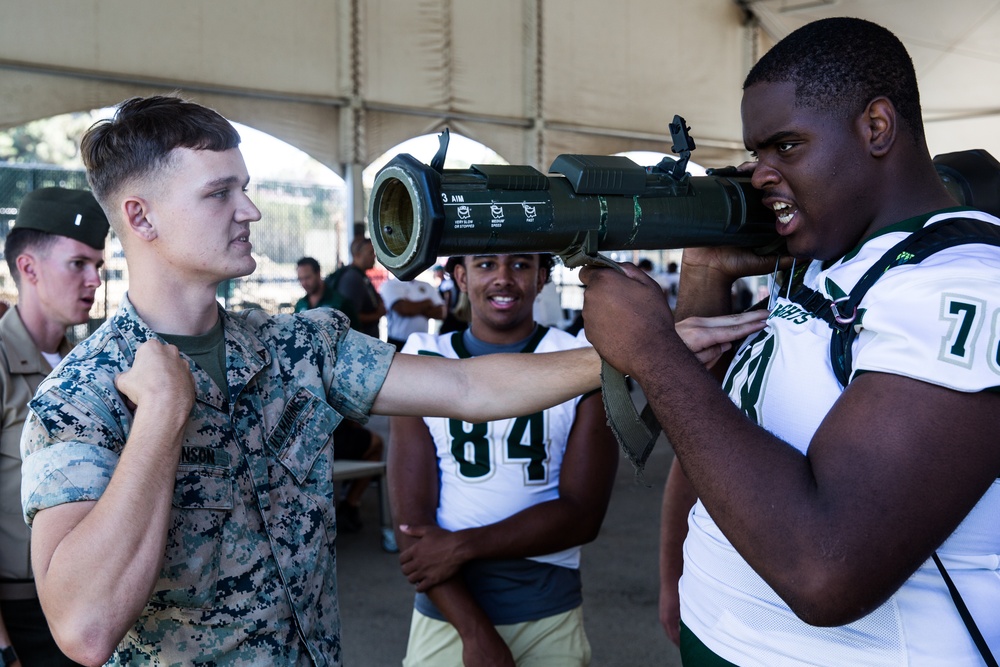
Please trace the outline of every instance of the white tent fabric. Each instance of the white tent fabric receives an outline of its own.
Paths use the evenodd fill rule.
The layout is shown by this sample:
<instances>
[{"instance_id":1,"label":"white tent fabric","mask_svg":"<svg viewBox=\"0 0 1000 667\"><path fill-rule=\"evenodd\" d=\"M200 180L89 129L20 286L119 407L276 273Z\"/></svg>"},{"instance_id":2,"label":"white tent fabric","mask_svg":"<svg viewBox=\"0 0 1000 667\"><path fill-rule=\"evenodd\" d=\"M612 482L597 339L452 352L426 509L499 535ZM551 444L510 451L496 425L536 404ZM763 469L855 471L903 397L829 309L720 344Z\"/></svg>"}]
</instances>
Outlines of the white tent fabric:
<instances>
[{"instance_id":1,"label":"white tent fabric","mask_svg":"<svg viewBox=\"0 0 1000 667\"><path fill-rule=\"evenodd\" d=\"M983 147L1000 160L1000 3L996 0L953 0L949 2L934 0L751 0L746 3L770 38L778 39L804 24L820 18L835 16L855 16L865 18L888 27L904 42L913 60L921 90L922 106L929 146L933 154Z\"/></svg>"},{"instance_id":2,"label":"white tent fabric","mask_svg":"<svg viewBox=\"0 0 1000 667\"><path fill-rule=\"evenodd\" d=\"M936 153L981 146L1000 157L1000 0L673 0L283 0L170 0L37 0L0 0L0 129L65 112L109 106L129 96L177 90L239 122L263 130L303 150L342 175L350 175L405 139L449 128L491 147L510 162L545 168L561 153L605 154L633 150L670 151L668 124L675 113L686 117L698 146L694 159L707 166L743 160L739 113L740 85L753 60L772 43L803 23L826 15L866 16L891 28L909 47L920 79L931 150Z\"/></svg>"}]
</instances>

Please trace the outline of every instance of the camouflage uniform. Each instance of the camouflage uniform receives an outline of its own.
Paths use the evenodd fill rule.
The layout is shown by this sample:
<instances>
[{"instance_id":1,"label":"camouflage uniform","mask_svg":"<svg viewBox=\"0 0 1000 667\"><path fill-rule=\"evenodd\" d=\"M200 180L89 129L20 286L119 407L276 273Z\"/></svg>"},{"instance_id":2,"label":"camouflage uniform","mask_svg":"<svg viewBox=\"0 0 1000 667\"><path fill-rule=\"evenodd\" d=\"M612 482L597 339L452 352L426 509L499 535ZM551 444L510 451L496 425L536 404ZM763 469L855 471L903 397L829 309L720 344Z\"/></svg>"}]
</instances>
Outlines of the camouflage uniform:
<instances>
[{"instance_id":1,"label":"camouflage uniform","mask_svg":"<svg viewBox=\"0 0 1000 667\"><path fill-rule=\"evenodd\" d=\"M222 392L203 370L192 364L198 397L185 430L164 564L150 601L117 650L110 664L341 664L339 609L335 575L335 525L332 432L343 416L364 421L387 373L394 349L350 330L347 319L335 311L320 309L299 314L270 317L259 311L223 313L229 393ZM68 502L98 499L108 484L127 438L133 418L113 384L114 376L130 367L138 344L156 337L126 299L116 315L76 349L59 371L44 382L32 403L22 442L24 469L22 504L29 523L38 510Z\"/></svg>"}]
</instances>

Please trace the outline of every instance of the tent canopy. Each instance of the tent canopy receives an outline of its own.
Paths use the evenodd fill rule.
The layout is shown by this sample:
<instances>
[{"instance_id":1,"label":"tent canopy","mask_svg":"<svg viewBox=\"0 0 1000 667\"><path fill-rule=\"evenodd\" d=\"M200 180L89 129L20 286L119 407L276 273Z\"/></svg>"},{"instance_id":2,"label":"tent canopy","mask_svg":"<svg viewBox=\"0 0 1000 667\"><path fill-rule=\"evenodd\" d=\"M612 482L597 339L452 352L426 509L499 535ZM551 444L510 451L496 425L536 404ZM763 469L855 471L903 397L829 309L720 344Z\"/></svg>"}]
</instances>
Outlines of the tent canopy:
<instances>
[{"instance_id":1,"label":"tent canopy","mask_svg":"<svg viewBox=\"0 0 1000 667\"><path fill-rule=\"evenodd\" d=\"M607 154L633 150L670 151L668 124L675 113L685 117L699 146L693 159L707 166L743 160L739 107L742 79L756 58L783 35L816 18L841 15L866 17L892 29L908 46L918 73L932 154L980 146L1000 155L1000 0L894 0L575 0L288 0L278 3L261 0L176 0L166 3L149 0L41 0L32 4L6 0L0 28L0 129L67 112L107 107L131 96L175 91L214 108L231 119L269 133L306 152L347 178L405 139L448 128L491 147L510 162L545 168L561 153Z\"/></svg>"}]
</instances>

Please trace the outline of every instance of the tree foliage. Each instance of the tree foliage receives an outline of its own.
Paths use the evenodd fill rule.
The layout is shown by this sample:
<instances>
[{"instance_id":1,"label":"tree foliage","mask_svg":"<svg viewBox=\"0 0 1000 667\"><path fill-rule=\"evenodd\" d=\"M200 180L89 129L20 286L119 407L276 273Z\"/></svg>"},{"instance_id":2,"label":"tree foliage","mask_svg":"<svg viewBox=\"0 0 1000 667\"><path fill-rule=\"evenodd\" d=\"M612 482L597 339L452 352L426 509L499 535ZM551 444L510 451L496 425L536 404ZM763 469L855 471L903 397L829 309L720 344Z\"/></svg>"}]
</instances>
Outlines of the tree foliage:
<instances>
[{"instance_id":1,"label":"tree foliage","mask_svg":"<svg viewBox=\"0 0 1000 667\"><path fill-rule=\"evenodd\" d=\"M0 160L7 162L49 164L72 168L83 168L82 160L79 149L80 141L85 131L95 122L103 116L99 111L70 113L30 122L24 125L0 131Z\"/></svg>"}]
</instances>

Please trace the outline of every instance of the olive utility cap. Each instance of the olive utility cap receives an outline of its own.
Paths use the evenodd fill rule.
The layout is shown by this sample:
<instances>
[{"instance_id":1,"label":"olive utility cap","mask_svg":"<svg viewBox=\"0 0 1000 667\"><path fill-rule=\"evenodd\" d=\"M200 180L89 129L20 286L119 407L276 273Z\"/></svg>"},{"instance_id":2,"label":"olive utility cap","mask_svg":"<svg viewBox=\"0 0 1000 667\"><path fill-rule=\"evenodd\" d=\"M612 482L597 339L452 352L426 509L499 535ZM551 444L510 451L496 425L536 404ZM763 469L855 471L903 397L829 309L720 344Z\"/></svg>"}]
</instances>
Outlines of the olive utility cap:
<instances>
[{"instance_id":1,"label":"olive utility cap","mask_svg":"<svg viewBox=\"0 0 1000 667\"><path fill-rule=\"evenodd\" d=\"M95 249L103 250L109 227L108 221L102 209L90 191L49 187L31 191L22 200L12 231L19 229L32 229L75 239Z\"/></svg>"}]
</instances>

